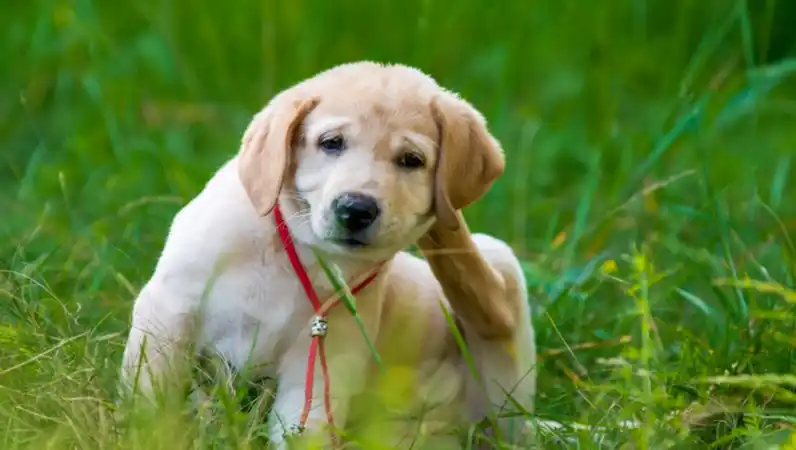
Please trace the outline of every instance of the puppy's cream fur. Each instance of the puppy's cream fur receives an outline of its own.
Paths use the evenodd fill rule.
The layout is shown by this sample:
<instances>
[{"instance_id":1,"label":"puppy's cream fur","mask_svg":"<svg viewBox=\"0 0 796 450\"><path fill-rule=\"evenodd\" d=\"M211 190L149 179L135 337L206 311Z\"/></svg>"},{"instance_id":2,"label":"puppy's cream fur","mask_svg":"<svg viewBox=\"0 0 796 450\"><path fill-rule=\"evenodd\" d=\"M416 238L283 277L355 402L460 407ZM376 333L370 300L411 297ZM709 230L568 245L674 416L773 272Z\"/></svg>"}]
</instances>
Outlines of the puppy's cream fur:
<instances>
[{"instance_id":1,"label":"puppy's cream fur","mask_svg":"<svg viewBox=\"0 0 796 450\"><path fill-rule=\"evenodd\" d=\"M377 278L357 296L357 309L384 362L386 373L377 370L364 340L352 317L342 305L331 310L326 340L335 424L354 427L373 403L372 392L399 370L415 382L399 394L404 408L421 415L403 419L391 441L406 446L436 424L451 426L514 407L505 394L530 411L535 390L535 348L522 269L509 246L487 235L470 235L459 210L481 197L504 169L501 146L489 133L482 117L473 107L413 67L362 62L336 66L279 94L254 118L245 133L241 149L175 217L154 273L136 300L123 365L123 379L147 394L181 376L178 356L184 351L220 355L235 368L256 377L267 376L278 379L276 398L269 418L271 442L284 446L283 428L297 421L302 410L312 308L284 252L271 215L277 200L286 218L300 256L321 299L330 298L334 291L313 257L313 248L339 267L351 286L381 261L387 262ZM377 197L383 212L366 237L366 247L341 245L329 205L338 194L354 191ZM312 435L326 424L322 404L322 379L318 367L309 426ZM473 378L467 359L457 345L443 309L454 312L479 376ZM322 151L318 143L330 134L344 139L345 148L337 154ZM422 167L402 167L400 161L408 152L424 161ZM417 241L428 262L401 250ZM509 420L502 420L500 430L506 435Z\"/></svg>"}]
</instances>

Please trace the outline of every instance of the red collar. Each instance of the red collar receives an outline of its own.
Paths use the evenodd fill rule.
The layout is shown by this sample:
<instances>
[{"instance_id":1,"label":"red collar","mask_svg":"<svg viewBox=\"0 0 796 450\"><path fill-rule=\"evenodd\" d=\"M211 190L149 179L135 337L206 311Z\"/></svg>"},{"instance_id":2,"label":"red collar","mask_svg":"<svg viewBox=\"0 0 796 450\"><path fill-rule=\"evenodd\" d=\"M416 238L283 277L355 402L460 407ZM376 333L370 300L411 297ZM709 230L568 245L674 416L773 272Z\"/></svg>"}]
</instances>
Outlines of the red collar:
<instances>
[{"instance_id":1,"label":"red collar","mask_svg":"<svg viewBox=\"0 0 796 450\"><path fill-rule=\"evenodd\" d=\"M324 380L324 389L323 394L327 420L330 430L333 445L337 448L337 437L334 433L334 423L330 398L330 382L323 338L328 333L328 325L326 317L329 310L340 302L340 295L326 305L322 304L303 265L302 264L278 203L274 206L274 216L276 225L280 238L293 268L303 288L313 307L315 314L311 329L312 340L310 345L305 383L305 401L299 423L291 426L286 434L299 434L305 429L312 403L316 357L320 356L321 369ZM379 272L379 267L364 280L352 289L351 293L355 295L363 289L375 279Z\"/></svg>"}]
</instances>

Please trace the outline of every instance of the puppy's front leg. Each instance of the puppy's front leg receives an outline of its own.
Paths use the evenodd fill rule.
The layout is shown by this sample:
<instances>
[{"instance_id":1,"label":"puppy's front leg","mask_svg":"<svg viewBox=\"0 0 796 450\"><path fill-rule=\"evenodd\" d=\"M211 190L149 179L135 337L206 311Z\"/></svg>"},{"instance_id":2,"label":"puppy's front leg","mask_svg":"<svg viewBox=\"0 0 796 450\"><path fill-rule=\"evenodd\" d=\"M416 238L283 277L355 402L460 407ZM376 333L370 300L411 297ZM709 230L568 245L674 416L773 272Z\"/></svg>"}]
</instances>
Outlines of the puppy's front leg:
<instances>
[{"instance_id":1,"label":"puppy's front leg","mask_svg":"<svg viewBox=\"0 0 796 450\"><path fill-rule=\"evenodd\" d=\"M353 318L343 305L336 305L328 315L328 334L322 338L328 367L330 407L335 429L330 431L335 434L345 426L351 398L363 390L372 360L370 351ZM305 402L305 392L311 335L309 326L303 329L300 336L292 345L282 359L279 369L277 395L269 418L271 442L278 448L286 448L286 437L300 421ZM314 443L321 443L325 449L332 442L324 400L325 386L319 352L315 364L311 406L303 434ZM358 311L371 342L375 342L378 330L380 303L376 298L368 298L376 295L377 286L367 288L357 296Z\"/></svg>"},{"instance_id":2,"label":"puppy's front leg","mask_svg":"<svg viewBox=\"0 0 796 450\"><path fill-rule=\"evenodd\" d=\"M180 385L189 367L191 354L183 354L195 341L199 316L204 295L211 290L216 274L220 273L226 262L225 256L239 248L237 242L245 235L229 225L241 222L225 220L231 214L211 211L215 204L206 205L213 198L204 193L187 205L175 216L162 252L151 278L143 288L134 304L131 328L123 357L122 380L127 388L135 388L150 396L159 383L165 388ZM169 390L176 395L185 392Z\"/></svg>"}]
</instances>

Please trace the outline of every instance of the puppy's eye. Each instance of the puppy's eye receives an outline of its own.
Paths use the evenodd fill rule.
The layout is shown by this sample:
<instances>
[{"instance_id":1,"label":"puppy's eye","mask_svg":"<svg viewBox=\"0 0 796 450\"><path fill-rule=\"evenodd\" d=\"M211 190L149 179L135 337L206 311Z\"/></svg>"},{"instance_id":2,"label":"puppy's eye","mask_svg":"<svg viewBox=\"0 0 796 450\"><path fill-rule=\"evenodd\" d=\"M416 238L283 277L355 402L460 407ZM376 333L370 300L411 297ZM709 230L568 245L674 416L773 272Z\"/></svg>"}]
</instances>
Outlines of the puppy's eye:
<instances>
[{"instance_id":1,"label":"puppy's eye","mask_svg":"<svg viewBox=\"0 0 796 450\"><path fill-rule=\"evenodd\" d=\"M319 140L318 146L326 153L329 154L338 154L342 152L345 148L345 141L342 136L338 135L323 135Z\"/></svg>"},{"instance_id":2,"label":"puppy's eye","mask_svg":"<svg viewBox=\"0 0 796 450\"><path fill-rule=\"evenodd\" d=\"M416 169L421 168L425 166L425 162L423 156L415 152L407 152L400 155L396 161L397 165L403 168L410 169Z\"/></svg>"}]
</instances>

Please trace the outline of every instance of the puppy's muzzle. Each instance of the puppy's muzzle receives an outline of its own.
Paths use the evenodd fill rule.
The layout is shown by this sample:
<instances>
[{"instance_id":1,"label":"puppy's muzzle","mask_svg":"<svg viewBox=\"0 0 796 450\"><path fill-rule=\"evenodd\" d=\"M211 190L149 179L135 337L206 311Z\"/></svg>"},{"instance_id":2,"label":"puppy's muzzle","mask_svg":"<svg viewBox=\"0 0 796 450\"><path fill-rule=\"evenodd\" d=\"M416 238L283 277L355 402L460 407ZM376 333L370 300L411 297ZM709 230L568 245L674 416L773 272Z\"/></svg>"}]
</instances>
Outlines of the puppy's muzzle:
<instances>
[{"instance_id":1,"label":"puppy's muzzle","mask_svg":"<svg viewBox=\"0 0 796 450\"><path fill-rule=\"evenodd\" d=\"M348 192L340 195L332 201L331 208L335 218L338 227L347 234L350 238L357 238L365 232L376 222L381 213L381 209L377 200L371 196L359 193L352 192Z\"/></svg>"}]
</instances>

